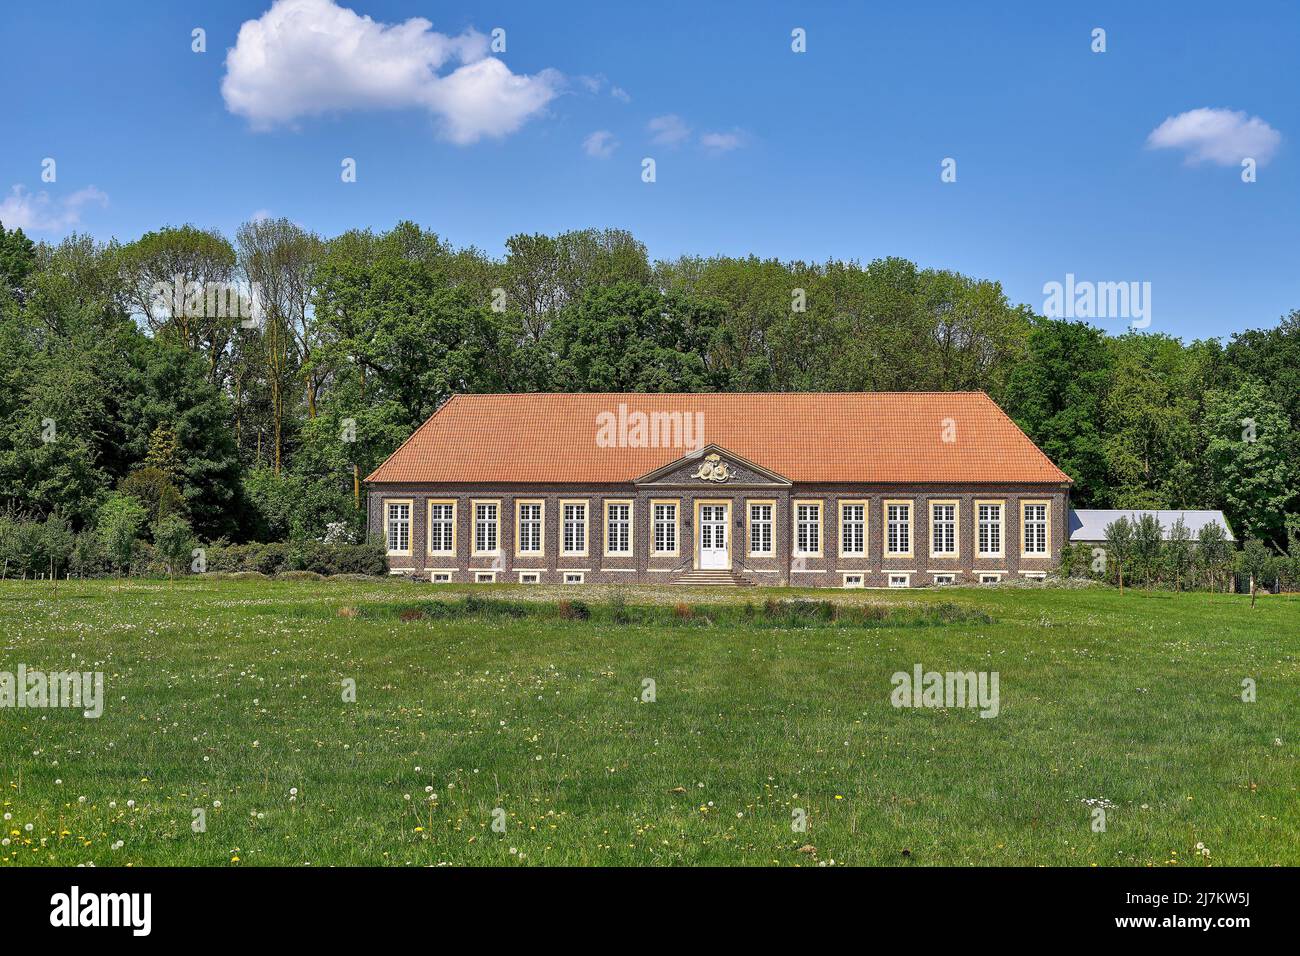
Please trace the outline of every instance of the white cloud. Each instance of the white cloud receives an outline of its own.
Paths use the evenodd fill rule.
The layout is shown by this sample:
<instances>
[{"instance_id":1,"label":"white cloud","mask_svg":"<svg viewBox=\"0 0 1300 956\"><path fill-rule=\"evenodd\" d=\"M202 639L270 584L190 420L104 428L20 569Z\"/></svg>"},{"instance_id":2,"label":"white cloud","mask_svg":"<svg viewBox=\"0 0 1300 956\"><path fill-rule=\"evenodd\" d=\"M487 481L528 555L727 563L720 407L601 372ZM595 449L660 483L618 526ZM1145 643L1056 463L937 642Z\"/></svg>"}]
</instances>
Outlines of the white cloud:
<instances>
[{"instance_id":1,"label":"white cloud","mask_svg":"<svg viewBox=\"0 0 1300 956\"><path fill-rule=\"evenodd\" d=\"M107 195L93 186L86 187L61 198L52 198L44 191L34 194L28 193L22 185L14 185L9 195L0 200L0 221L7 229L21 228L26 232L63 232L80 225L81 209L90 204L106 206L108 202Z\"/></svg>"},{"instance_id":2,"label":"white cloud","mask_svg":"<svg viewBox=\"0 0 1300 956\"><path fill-rule=\"evenodd\" d=\"M651 119L647 125L648 130L652 133L652 141L657 144L671 145L677 145L689 137L691 130L680 116L673 113Z\"/></svg>"},{"instance_id":3,"label":"white cloud","mask_svg":"<svg viewBox=\"0 0 1300 956\"><path fill-rule=\"evenodd\" d=\"M588 156L602 159L611 157L614 151L619 144L610 131L606 130L599 130L591 133L583 140L583 148Z\"/></svg>"},{"instance_id":4,"label":"white cloud","mask_svg":"<svg viewBox=\"0 0 1300 956\"><path fill-rule=\"evenodd\" d=\"M701 135L700 142L703 147L715 153L724 153L744 145L744 136L739 130L731 132L709 132Z\"/></svg>"},{"instance_id":5,"label":"white cloud","mask_svg":"<svg viewBox=\"0 0 1300 956\"><path fill-rule=\"evenodd\" d=\"M562 76L550 68L532 76L512 73L500 60L489 56L488 37L472 29L454 37L433 31L431 21L416 17L397 24L382 24L328 0L276 0L260 18L242 23L235 46L228 51L221 91L229 112L246 117L254 128L265 129L305 117L350 110L423 108L440 118L446 137L459 145L508 134L545 108L563 84ZM440 69L458 64L454 70L439 74Z\"/></svg>"},{"instance_id":6,"label":"white cloud","mask_svg":"<svg viewBox=\"0 0 1300 956\"><path fill-rule=\"evenodd\" d=\"M615 86L610 89L610 95L621 102L626 103L631 101L631 97L622 87Z\"/></svg>"},{"instance_id":7,"label":"white cloud","mask_svg":"<svg viewBox=\"0 0 1300 956\"><path fill-rule=\"evenodd\" d=\"M1249 117L1246 112L1223 109L1199 108L1169 117L1148 135L1147 144L1149 148L1174 148L1186 151L1188 163L1210 162L1227 166L1235 166L1248 156L1262 166L1271 159L1281 142L1281 134L1259 117Z\"/></svg>"}]
</instances>

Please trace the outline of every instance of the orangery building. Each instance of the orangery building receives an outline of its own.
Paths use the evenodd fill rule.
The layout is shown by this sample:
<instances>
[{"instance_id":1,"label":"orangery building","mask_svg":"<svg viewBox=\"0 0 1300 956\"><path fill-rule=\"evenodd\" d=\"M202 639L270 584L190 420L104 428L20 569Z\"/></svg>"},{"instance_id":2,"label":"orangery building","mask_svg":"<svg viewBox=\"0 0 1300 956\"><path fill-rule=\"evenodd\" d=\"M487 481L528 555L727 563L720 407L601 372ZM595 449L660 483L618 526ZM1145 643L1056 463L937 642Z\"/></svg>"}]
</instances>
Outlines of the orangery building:
<instances>
[{"instance_id":1,"label":"orangery building","mask_svg":"<svg viewBox=\"0 0 1300 956\"><path fill-rule=\"evenodd\" d=\"M1067 537L1070 480L985 393L925 393L459 394L452 397L367 478L369 528L386 542L390 571L437 582L506 582L526 584L701 583L851 587L904 587L997 581L1010 576L1043 577L1058 562Z\"/></svg>"}]
</instances>

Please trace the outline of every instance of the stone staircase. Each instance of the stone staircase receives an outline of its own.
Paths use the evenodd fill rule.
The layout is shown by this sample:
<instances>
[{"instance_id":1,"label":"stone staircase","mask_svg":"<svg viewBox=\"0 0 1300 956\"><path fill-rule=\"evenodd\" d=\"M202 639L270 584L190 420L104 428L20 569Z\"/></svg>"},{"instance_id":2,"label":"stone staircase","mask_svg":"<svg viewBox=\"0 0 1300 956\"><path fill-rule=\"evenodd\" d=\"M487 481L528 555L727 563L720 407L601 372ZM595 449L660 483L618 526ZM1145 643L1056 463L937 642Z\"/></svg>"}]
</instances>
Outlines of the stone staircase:
<instances>
[{"instance_id":1,"label":"stone staircase","mask_svg":"<svg viewBox=\"0 0 1300 956\"><path fill-rule=\"evenodd\" d=\"M725 586L740 587L753 586L754 582L743 575L730 570L708 570L696 569L686 571L672 579L672 584L687 586Z\"/></svg>"}]
</instances>

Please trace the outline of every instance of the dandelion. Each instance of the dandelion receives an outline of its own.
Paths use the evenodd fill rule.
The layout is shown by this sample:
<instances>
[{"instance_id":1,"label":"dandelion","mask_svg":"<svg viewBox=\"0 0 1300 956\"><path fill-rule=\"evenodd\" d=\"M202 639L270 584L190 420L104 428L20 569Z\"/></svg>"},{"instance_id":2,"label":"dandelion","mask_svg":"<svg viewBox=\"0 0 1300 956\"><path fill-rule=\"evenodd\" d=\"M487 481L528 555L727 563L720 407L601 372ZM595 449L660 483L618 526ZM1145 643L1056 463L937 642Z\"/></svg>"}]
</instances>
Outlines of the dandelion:
<instances>
[{"instance_id":1,"label":"dandelion","mask_svg":"<svg viewBox=\"0 0 1300 956\"><path fill-rule=\"evenodd\" d=\"M220 800L213 800L213 807L218 809L221 808L222 804Z\"/></svg>"},{"instance_id":2,"label":"dandelion","mask_svg":"<svg viewBox=\"0 0 1300 956\"><path fill-rule=\"evenodd\" d=\"M135 806L135 802L133 799L127 801L127 807L130 808L134 808Z\"/></svg>"},{"instance_id":3,"label":"dandelion","mask_svg":"<svg viewBox=\"0 0 1300 956\"><path fill-rule=\"evenodd\" d=\"M112 846L112 850L120 850L124 845L124 841L118 839Z\"/></svg>"}]
</instances>

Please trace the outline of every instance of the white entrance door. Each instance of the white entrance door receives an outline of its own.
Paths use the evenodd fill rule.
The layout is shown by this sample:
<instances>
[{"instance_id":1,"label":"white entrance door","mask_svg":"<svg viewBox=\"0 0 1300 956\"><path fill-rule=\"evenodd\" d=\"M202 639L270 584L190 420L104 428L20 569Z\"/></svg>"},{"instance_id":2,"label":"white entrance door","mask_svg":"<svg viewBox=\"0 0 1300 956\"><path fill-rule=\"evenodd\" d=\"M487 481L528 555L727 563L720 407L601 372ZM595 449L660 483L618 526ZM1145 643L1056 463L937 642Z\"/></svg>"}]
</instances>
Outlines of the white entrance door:
<instances>
[{"instance_id":1,"label":"white entrance door","mask_svg":"<svg viewBox=\"0 0 1300 956\"><path fill-rule=\"evenodd\" d=\"M728 543L728 506L724 504L700 506L699 539L700 569L726 569L730 567Z\"/></svg>"}]
</instances>

